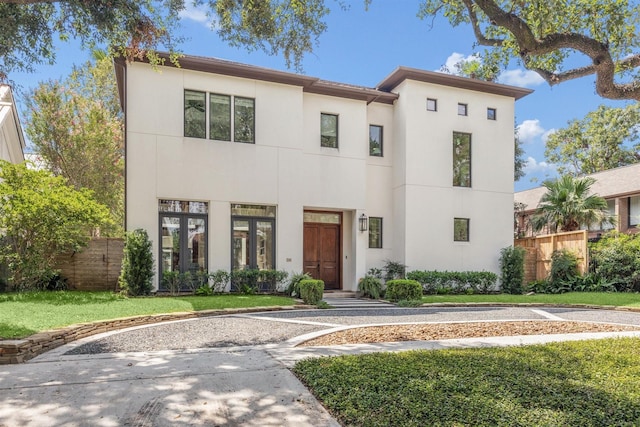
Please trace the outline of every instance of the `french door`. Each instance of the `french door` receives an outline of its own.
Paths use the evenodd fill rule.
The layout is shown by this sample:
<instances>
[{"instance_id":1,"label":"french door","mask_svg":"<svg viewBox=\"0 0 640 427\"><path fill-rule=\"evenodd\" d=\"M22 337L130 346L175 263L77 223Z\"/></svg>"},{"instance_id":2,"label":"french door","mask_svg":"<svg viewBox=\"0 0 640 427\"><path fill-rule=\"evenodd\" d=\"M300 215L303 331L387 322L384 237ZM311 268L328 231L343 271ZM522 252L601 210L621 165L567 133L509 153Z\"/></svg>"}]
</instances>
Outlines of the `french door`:
<instances>
[{"instance_id":1,"label":"french door","mask_svg":"<svg viewBox=\"0 0 640 427\"><path fill-rule=\"evenodd\" d=\"M247 269L252 269L267 270L275 268L275 220L271 218L240 217L234 216L232 220L232 270Z\"/></svg>"}]
</instances>

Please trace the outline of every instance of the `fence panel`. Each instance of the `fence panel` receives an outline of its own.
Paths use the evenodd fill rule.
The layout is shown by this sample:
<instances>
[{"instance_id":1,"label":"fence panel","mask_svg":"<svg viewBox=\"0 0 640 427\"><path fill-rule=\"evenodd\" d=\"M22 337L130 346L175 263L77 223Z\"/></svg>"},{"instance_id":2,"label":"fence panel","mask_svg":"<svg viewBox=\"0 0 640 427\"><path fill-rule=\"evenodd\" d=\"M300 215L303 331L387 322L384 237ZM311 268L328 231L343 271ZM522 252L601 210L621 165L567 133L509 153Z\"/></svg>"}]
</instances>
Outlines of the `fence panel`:
<instances>
[{"instance_id":1,"label":"fence panel","mask_svg":"<svg viewBox=\"0 0 640 427\"><path fill-rule=\"evenodd\" d=\"M80 252L61 255L57 261L57 268L61 270L61 275L67 278L71 289L90 291L112 291L117 289L117 282L120 272L123 255L124 240L120 238L94 238L89 242L88 246Z\"/></svg>"},{"instance_id":2,"label":"fence panel","mask_svg":"<svg viewBox=\"0 0 640 427\"><path fill-rule=\"evenodd\" d=\"M527 249L527 254L525 257L525 284L535 280L542 280L548 277L551 267L551 258L554 251L566 249L576 254L578 262L578 269L582 275L588 270L587 230L578 231L518 239L514 240L514 245ZM529 250L535 247L535 255ZM535 270L535 275L531 273Z\"/></svg>"}]
</instances>

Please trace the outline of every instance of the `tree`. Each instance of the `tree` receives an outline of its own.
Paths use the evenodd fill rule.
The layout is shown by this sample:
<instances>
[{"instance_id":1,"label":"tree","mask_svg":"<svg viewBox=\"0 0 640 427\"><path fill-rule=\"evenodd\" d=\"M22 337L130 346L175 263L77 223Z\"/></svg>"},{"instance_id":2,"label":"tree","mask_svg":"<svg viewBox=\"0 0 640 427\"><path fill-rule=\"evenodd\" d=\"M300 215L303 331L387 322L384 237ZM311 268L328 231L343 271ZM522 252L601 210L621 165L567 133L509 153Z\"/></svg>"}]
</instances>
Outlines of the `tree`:
<instances>
[{"instance_id":1,"label":"tree","mask_svg":"<svg viewBox=\"0 0 640 427\"><path fill-rule=\"evenodd\" d=\"M561 232L579 230L581 226L603 223L613 224L615 220L609 213L606 200L599 196L590 194L590 188L596 180L590 177L576 178L566 175L554 180L547 180L542 184L548 191L541 197L536 213L531 220L532 227L537 232L547 226L551 232L563 231Z\"/></svg>"},{"instance_id":2,"label":"tree","mask_svg":"<svg viewBox=\"0 0 640 427\"><path fill-rule=\"evenodd\" d=\"M623 108L613 108L600 105L596 111L588 113L584 119L570 121L567 128L561 129L550 135L546 143L545 157L551 162L557 165L560 174L570 173L577 176L589 174L635 163L640 162L640 142L638 144L640 119L640 106L636 103ZM635 142L633 146L629 145Z\"/></svg>"},{"instance_id":3,"label":"tree","mask_svg":"<svg viewBox=\"0 0 640 427\"><path fill-rule=\"evenodd\" d=\"M524 168L526 165L526 161L524 158L525 152L519 139L518 130L517 125L515 129L514 144L514 181L518 181L520 179L525 175Z\"/></svg>"},{"instance_id":4,"label":"tree","mask_svg":"<svg viewBox=\"0 0 640 427\"><path fill-rule=\"evenodd\" d=\"M478 45L487 48L480 52L484 67L475 67L492 75L496 69L504 69L514 59L530 70L535 71L551 85L586 76L596 75L596 92L603 98L640 100L640 83L637 72L640 65L638 26L640 19L640 3L627 0L610 1L606 0L542 0L526 1L486 0L424 0L420 7L419 15L422 19L444 16L452 26L471 25ZM584 59L581 66L578 59Z\"/></svg>"},{"instance_id":5,"label":"tree","mask_svg":"<svg viewBox=\"0 0 640 427\"><path fill-rule=\"evenodd\" d=\"M119 285L123 291L132 296L136 296L149 294L152 288L152 279L154 274L153 265L152 244L145 229L137 229L133 231L126 233L122 266L121 273L119 277Z\"/></svg>"},{"instance_id":6,"label":"tree","mask_svg":"<svg viewBox=\"0 0 640 427\"><path fill-rule=\"evenodd\" d=\"M92 190L96 200L109 208L113 225L100 231L105 235L121 235L123 231L124 197L123 119L121 114L111 60L103 54L96 54L96 64L88 62L82 67L74 69L70 76L61 82L52 80L40 83L38 87L30 93L27 103L25 130L33 145L35 153L43 160L44 166L56 176L62 176L77 189L86 188Z\"/></svg>"},{"instance_id":7,"label":"tree","mask_svg":"<svg viewBox=\"0 0 640 427\"><path fill-rule=\"evenodd\" d=\"M0 233L2 237L0 245L0 262L6 265L9 271L9 281L15 289L29 289L39 282L48 281L55 273L55 259L59 254L78 250L88 242L91 230L109 221L107 208L93 200L91 191L86 189L76 190L69 186L64 178L52 176L48 171L29 169L26 164L13 164L0 160Z\"/></svg>"},{"instance_id":8,"label":"tree","mask_svg":"<svg viewBox=\"0 0 640 427\"><path fill-rule=\"evenodd\" d=\"M281 0L259 1L217 0L101 0L92 1L80 0L55 1L48 0L0 0L0 20L2 27L0 40L0 78L12 71L33 71L33 65L41 63L55 63L56 55L53 45L54 35L58 34L63 41L73 37L79 39L84 47L109 46L114 54L130 58L147 58L153 63L160 63L160 58L154 53L159 47L174 53L180 39L173 36L180 21L179 14L189 5L206 7L214 28L222 39L234 46L245 46L251 49L261 49L270 54L283 53L288 66L293 63L298 69L304 53L310 52L317 43L317 38L327 29L323 19L329 12L322 0Z\"/></svg>"}]
</instances>

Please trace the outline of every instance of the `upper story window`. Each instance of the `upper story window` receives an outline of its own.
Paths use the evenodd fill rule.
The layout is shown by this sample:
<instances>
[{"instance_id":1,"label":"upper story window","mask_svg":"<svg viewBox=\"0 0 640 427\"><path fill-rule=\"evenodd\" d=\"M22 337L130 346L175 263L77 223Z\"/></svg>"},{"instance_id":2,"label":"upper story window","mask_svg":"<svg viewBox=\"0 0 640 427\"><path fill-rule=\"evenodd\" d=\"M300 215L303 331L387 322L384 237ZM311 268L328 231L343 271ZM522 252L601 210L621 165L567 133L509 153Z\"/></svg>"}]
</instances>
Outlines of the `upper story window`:
<instances>
[{"instance_id":1,"label":"upper story window","mask_svg":"<svg viewBox=\"0 0 640 427\"><path fill-rule=\"evenodd\" d=\"M468 114L468 105L463 103L458 103L458 115L465 116L469 115Z\"/></svg>"},{"instance_id":2,"label":"upper story window","mask_svg":"<svg viewBox=\"0 0 640 427\"><path fill-rule=\"evenodd\" d=\"M437 111L437 99L427 98L427 111Z\"/></svg>"},{"instance_id":3,"label":"upper story window","mask_svg":"<svg viewBox=\"0 0 640 427\"><path fill-rule=\"evenodd\" d=\"M470 220L467 218L454 218L454 241L465 242L469 242L469 226Z\"/></svg>"},{"instance_id":4,"label":"upper story window","mask_svg":"<svg viewBox=\"0 0 640 427\"><path fill-rule=\"evenodd\" d=\"M369 217L369 248L383 248L382 241L382 226L383 218L379 217Z\"/></svg>"},{"instance_id":5,"label":"upper story window","mask_svg":"<svg viewBox=\"0 0 640 427\"><path fill-rule=\"evenodd\" d=\"M497 118L497 112L496 108L487 108L487 119L490 120L496 120Z\"/></svg>"},{"instance_id":6,"label":"upper story window","mask_svg":"<svg viewBox=\"0 0 640 427\"><path fill-rule=\"evenodd\" d=\"M370 156L374 156L383 157L383 126L371 125L369 127L369 152Z\"/></svg>"},{"instance_id":7,"label":"upper story window","mask_svg":"<svg viewBox=\"0 0 640 427\"><path fill-rule=\"evenodd\" d=\"M458 132L453 132L453 185L460 187L471 187L471 134Z\"/></svg>"},{"instance_id":8,"label":"upper story window","mask_svg":"<svg viewBox=\"0 0 640 427\"><path fill-rule=\"evenodd\" d=\"M324 147L334 148L338 148L338 115L331 114L321 113L321 146Z\"/></svg>"},{"instance_id":9,"label":"upper story window","mask_svg":"<svg viewBox=\"0 0 640 427\"><path fill-rule=\"evenodd\" d=\"M185 90L185 120L184 135L188 137L203 138L224 141L231 141L247 143L255 143L255 100L251 98L201 92L189 90ZM208 112L206 107L208 104Z\"/></svg>"}]
</instances>

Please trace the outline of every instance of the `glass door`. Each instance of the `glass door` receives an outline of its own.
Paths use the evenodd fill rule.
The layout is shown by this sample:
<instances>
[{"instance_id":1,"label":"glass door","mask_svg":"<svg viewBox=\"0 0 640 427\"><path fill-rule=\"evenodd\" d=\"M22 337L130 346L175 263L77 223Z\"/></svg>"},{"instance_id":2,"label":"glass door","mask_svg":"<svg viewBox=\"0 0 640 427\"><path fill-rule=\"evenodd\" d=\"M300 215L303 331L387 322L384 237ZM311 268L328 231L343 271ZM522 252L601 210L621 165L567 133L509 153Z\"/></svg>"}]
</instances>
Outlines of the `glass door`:
<instances>
[{"instance_id":1,"label":"glass door","mask_svg":"<svg viewBox=\"0 0 640 427\"><path fill-rule=\"evenodd\" d=\"M275 220L271 219L245 218L233 218L232 223L232 270L245 269L255 269L266 270L275 268L274 257L275 259L275 240L274 236Z\"/></svg>"}]
</instances>

